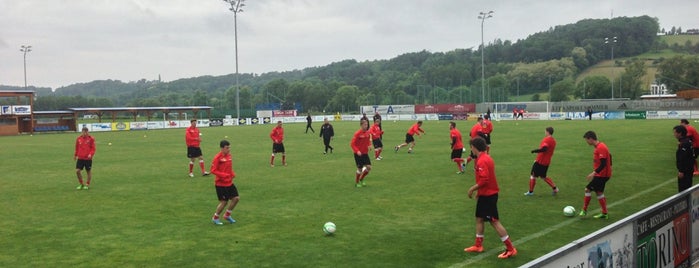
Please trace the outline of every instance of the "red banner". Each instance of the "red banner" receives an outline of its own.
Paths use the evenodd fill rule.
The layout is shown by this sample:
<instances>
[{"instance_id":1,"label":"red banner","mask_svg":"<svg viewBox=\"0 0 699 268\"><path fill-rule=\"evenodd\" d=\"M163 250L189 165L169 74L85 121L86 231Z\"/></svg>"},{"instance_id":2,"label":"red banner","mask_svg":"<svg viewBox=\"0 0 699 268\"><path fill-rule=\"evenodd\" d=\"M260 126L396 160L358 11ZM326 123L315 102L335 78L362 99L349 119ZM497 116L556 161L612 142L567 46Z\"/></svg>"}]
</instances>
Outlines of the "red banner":
<instances>
[{"instance_id":1,"label":"red banner","mask_svg":"<svg viewBox=\"0 0 699 268\"><path fill-rule=\"evenodd\" d=\"M273 113L273 117L293 117L297 116L297 110L274 110Z\"/></svg>"}]
</instances>

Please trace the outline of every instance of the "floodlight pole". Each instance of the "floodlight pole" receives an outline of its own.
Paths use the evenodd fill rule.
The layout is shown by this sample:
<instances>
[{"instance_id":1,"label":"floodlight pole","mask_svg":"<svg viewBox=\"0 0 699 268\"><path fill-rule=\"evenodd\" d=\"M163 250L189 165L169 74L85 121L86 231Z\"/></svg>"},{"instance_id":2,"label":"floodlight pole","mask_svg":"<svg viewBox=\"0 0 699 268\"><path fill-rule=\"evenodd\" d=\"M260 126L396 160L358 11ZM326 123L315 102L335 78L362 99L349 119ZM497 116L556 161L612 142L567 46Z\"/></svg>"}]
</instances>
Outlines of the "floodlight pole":
<instances>
[{"instance_id":1,"label":"floodlight pole","mask_svg":"<svg viewBox=\"0 0 699 268\"><path fill-rule=\"evenodd\" d=\"M32 46L30 45L22 45L20 49L21 52L23 52L24 68L24 88L27 89L27 79L26 62L26 56L28 52L33 51L31 50Z\"/></svg>"},{"instance_id":2,"label":"floodlight pole","mask_svg":"<svg viewBox=\"0 0 699 268\"><path fill-rule=\"evenodd\" d=\"M480 12L478 17L481 21L481 41L482 39L481 47L481 51L482 83L482 102L485 103L485 74L484 67L485 69L484 62L484 48L485 50L484 43L484 23L485 19L490 18L491 18L494 11L490 11L488 12Z\"/></svg>"},{"instance_id":3,"label":"floodlight pole","mask_svg":"<svg viewBox=\"0 0 699 268\"><path fill-rule=\"evenodd\" d=\"M611 62L612 66L611 71L612 71L611 88L611 99L614 99L614 94L613 96L614 88L614 62L614 45L617 41L617 37L615 36L611 38L605 38L605 44L610 44L611 50Z\"/></svg>"},{"instance_id":4,"label":"floodlight pole","mask_svg":"<svg viewBox=\"0 0 699 268\"><path fill-rule=\"evenodd\" d=\"M234 13L234 21L235 57L236 81L236 106L237 118L240 119L240 107L239 94L240 93L239 78L238 52L237 28L237 15L239 12L243 12L242 7L246 5L243 4L244 0L222 0L228 3L232 6L228 9Z\"/></svg>"}]
</instances>

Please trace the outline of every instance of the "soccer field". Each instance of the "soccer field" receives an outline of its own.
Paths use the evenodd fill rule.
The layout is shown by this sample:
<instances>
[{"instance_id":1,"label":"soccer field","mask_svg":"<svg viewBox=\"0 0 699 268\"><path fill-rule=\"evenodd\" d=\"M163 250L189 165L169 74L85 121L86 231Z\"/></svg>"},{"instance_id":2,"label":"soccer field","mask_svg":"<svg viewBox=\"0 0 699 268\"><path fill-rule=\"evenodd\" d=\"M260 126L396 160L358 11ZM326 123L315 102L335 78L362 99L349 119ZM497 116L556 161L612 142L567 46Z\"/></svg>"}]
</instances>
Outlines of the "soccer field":
<instances>
[{"instance_id":1,"label":"soccer field","mask_svg":"<svg viewBox=\"0 0 699 268\"><path fill-rule=\"evenodd\" d=\"M680 120L617 120L611 121L495 121L491 154L495 162L500 191L499 207L501 219L519 252L515 258L502 260L496 257L504 248L493 228L486 224L483 254L466 253L462 250L473 243L475 235L474 200L467 198L467 189L475 182L471 163L464 174L458 175L455 164L450 161L448 121L424 121L423 128L428 133L418 139L413 155L404 148L395 154L393 147L403 141L406 131L413 122L384 122L384 160L372 160L373 169L366 179L368 187L354 188L355 167L349 142L359 122L335 122L334 154L322 155L322 140L318 137L319 123L314 123L315 133L304 134L305 124L284 124L288 167L269 167L271 148L269 133L273 125L201 128L207 171L224 135L231 143L237 186L242 199L232 214L238 223L215 226L209 221L217 203L212 176L189 178L183 129L119 132L93 132L97 145L91 190L76 190L73 154L75 139L80 133L47 134L0 137L0 149L4 156L0 181L0 267L370 267L516 267L612 223L676 193L674 153L677 145L671 130ZM596 130L599 140L608 145L613 156L614 173L605 192L608 200L610 220L563 217L562 208L569 204L580 210L587 175L592 169L592 149L581 137L586 130ZM561 190L555 197L544 181L538 180L534 196L526 197L530 169L536 155L529 152L538 147L547 126L553 126L558 145L548 173ZM327 220L337 224L337 233L326 237L321 228ZM474 121L457 121L457 126L466 138ZM599 212L599 205L594 198L589 207L591 215Z\"/></svg>"}]
</instances>

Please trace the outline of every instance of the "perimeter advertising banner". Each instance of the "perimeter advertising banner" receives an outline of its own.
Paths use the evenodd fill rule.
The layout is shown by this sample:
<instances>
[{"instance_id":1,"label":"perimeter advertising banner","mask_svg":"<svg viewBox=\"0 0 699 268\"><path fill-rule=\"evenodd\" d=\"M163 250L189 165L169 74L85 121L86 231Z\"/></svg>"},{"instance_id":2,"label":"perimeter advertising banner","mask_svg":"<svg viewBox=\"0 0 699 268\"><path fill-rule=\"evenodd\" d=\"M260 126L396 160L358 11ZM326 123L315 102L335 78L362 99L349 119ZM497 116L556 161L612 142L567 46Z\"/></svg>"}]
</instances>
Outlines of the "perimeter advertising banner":
<instances>
[{"instance_id":1,"label":"perimeter advertising banner","mask_svg":"<svg viewBox=\"0 0 699 268\"><path fill-rule=\"evenodd\" d=\"M692 260L696 261L699 260L699 190L695 190L690 194L691 202L691 211L690 216L691 214L692 244Z\"/></svg>"},{"instance_id":2,"label":"perimeter advertising banner","mask_svg":"<svg viewBox=\"0 0 699 268\"><path fill-rule=\"evenodd\" d=\"M415 114L448 114L457 115L471 113L475 112L476 105L472 103L470 104L445 104L423 105L415 105Z\"/></svg>"},{"instance_id":3,"label":"perimeter advertising banner","mask_svg":"<svg viewBox=\"0 0 699 268\"><path fill-rule=\"evenodd\" d=\"M689 212L689 197L687 196L668 203L653 210L636 221L635 224L637 231L635 258L635 267L651 267L655 268L672 267L690 267L691 243L690 238L691 222Z\"/></svg>"},{"instance_id":4,"label":"perimeter advertising banner","mask_svg":"<svg viewBox=\"0 0 699 268\"><path fill-rule=\"evenodd\" d=\"M631 268L633 259L633 224L628 224L610 233L592 240L583 240L575 250L567 252L559 258L541 267L578 267L582 268L613 267L624 267Z\"/></svg>"},{"instance_id":5,"label":"perimeter advertising banner","mask_svg":"<svg viewBox=\"0 0 699 268\"><path fill-rule=\"evenodd\" d=\"M360 106L361 113L365 113L369 117L378 112L378 113L382 115L391 114L415 114L415 105L375 105L373 106Z\"/></svg>"}]
</instances>

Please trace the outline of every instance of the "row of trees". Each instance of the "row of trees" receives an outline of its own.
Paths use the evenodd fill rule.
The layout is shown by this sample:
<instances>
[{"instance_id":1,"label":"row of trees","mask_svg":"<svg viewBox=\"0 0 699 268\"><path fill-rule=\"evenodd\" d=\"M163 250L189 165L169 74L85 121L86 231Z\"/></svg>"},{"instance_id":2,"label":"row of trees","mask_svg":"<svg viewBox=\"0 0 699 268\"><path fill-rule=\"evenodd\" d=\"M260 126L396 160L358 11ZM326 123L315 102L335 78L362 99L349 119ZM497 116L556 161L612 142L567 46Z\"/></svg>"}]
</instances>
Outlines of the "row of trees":
<instances>
[{"instance_id":1,"label":"row of trees","mask_svg":"<svg viewBox=\"0 0 699 268\"><path fill-rule=\"evenodd\" d=\"M638 98L642 93L646 82L641 80L648 66L654 65L660 72L659 80L674 90L697 84L695 73L699 68L688 68L699 62L696 56L690 56L654 61L639 59L617 60L613 65L625 69L612 80L605 76L594 76L578 79L579 72L610 57L611 46L615 46L615 57L626 58L652 50L667 48L656 35L658 28L657 20L646 16L638 17L580 21L574 24L558 26L516 42L496 40L487 46L478 50L461 49L445 52L434 52L423 51L404 54L391 59L361 62L346 60L323 66L285 72L240 75L240 108L243 115L253 115L256 106L266 103L278 103L285 107L301 107L302 111L318 111L335 112L356 111L360 105L384 104L478 103L484 100L490 102L510 100L515 96L545 92L545 100L560 101L576 98L594 99L612 97L611 87L617 88L614 97ZM203 105L213 106L216 113L234 115L236 100L235 75L205 76L168 82L142 80L128 83L113 80L97 81L60 88L54 91L38 89L37 110L54 110L68 107L111 106L170 106ZM486 77L482 84L480 50L486 49ZM604 38L617 37L617 43L605 43ZM538 94L532 99L543 98Z\"/></svg>"}]
</instances>

